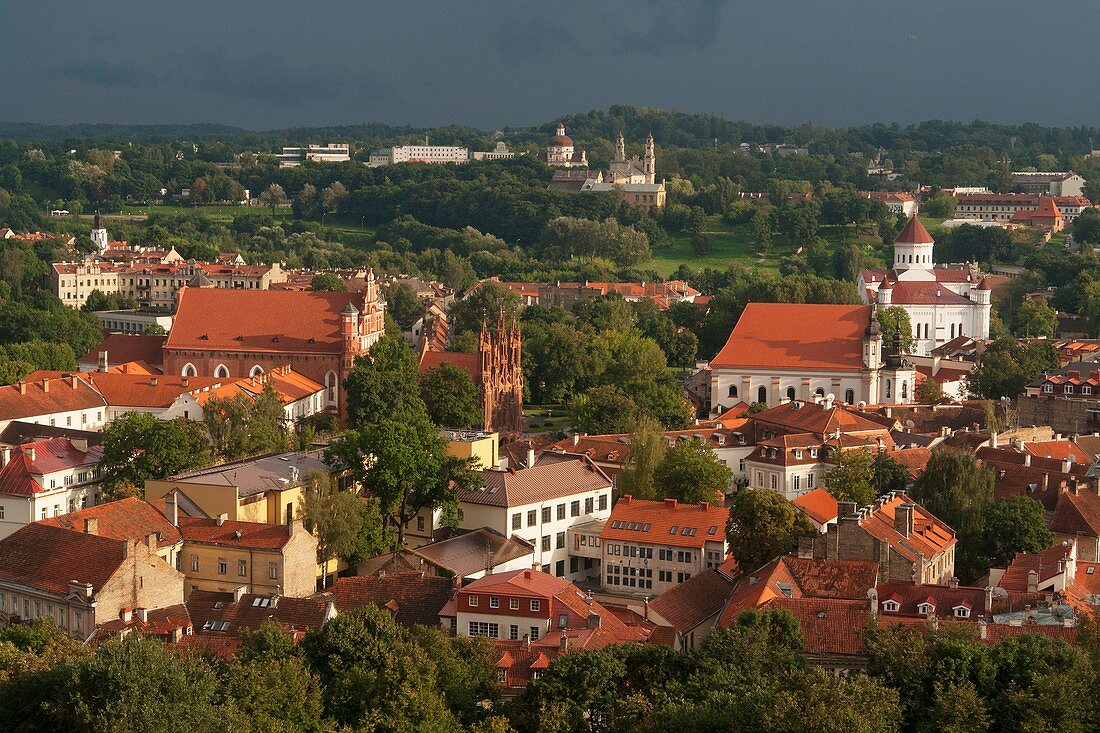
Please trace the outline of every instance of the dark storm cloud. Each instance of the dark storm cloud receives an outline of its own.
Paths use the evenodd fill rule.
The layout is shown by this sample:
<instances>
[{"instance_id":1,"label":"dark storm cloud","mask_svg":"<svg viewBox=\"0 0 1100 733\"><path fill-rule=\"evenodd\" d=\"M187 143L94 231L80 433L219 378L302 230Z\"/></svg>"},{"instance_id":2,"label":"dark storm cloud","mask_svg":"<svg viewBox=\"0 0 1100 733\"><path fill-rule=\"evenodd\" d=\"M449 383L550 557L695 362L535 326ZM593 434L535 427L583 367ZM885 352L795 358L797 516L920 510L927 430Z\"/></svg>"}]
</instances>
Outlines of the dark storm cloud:
<instances>
[{"instance_id":1,"label":"dark storm cloud","mask_svg":"<svg viewBox=\"0 0 1100 733\"><path fill-rule=\"evenodd\" d=\"M868 0L821 2L770 0L370 0L250 0L134 3L130 0L0 2L0 116L16 121L67 122L221 122L259 129L376 121L423 126L456 123L491 129L545 122L561 114L625 104L707 112L752 122L841 124L947 119L1070 125L1100 123L1100 68L1092 59L1094 1L1066 0L1058 5L1060 22L1054 52L1036 53L1034 0L962 3L938 0L902 4Z\"/></svg>"}]
</instances>

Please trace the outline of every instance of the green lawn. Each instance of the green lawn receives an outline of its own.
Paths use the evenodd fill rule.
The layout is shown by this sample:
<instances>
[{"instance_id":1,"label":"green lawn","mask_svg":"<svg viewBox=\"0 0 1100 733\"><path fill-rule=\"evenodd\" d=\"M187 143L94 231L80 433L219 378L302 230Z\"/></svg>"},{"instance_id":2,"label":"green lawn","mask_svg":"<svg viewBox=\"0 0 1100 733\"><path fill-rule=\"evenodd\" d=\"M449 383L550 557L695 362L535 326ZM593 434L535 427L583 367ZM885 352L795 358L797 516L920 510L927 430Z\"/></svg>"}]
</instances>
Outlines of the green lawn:
<instances>
[{"instance_id":1,"label":"green lawn","mask_svg":"<svg viewBox=\"0 0 1100 733\"><path fill-rule=\"evenodd\" d=\"M671 246L653 248L653 258L648 266L656 270L659 275L666 277L684 264L696 269L709 268L724 269L734 263L771 270L778 270L778 256L759 259L751 252L749 225L727 225L716 219L710 219L704 231L711 243L712 251L705 255L697 255L692 249L690 235L673 235Z\"/></svg>"},{"instance_id":2,"label":"green lawn","mask_svg":"<svg viewBox=\"0 0 1100 733\"><path fill-rule=\"evenodd\" d=\"M551 407L527 407L523 411L529 427L533 431L549 431L560 430L568 426L570 421L570 411L568 406L559 405Z\"/></svg>"}]
</instances>

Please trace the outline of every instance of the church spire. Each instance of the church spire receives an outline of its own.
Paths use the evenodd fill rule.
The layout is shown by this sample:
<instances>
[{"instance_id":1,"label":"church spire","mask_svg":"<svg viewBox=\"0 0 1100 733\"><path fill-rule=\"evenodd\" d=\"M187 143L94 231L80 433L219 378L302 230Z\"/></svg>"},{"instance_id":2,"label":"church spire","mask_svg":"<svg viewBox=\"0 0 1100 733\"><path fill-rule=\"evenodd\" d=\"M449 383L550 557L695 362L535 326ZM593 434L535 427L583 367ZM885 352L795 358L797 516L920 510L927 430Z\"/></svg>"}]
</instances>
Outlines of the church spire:
<instances>
[{"instance_id":1,"label":"church spire","mask_svg":"<svg viewBox=\"0 0 1100 733\"><path fill-rule=\"evenodd\" d=\"M625 149L625 140L623 132L620 130L617 137L616 143L615 162L623 162L626 160Z\"/></svg>"},{"instance_id":2,"label":"church spire","mask_svg":"<svg viewBox=\"0 0 1100 733\"><path fill-rule=\"evenodd\" d=\"M655 184L655 146L652 131L647 136L643 161L643 170L645 177L645 183L650 184Z\"/></svg>"}]
</instances>

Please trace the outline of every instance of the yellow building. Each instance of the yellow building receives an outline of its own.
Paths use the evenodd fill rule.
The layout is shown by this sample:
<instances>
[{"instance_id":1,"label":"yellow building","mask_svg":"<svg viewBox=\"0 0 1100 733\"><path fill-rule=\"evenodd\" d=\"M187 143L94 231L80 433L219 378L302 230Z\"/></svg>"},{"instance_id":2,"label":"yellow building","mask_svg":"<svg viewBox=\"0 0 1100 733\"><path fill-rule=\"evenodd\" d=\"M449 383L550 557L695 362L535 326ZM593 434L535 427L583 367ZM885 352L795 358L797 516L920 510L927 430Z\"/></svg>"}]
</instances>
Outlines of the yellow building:
<instances>
[{"instance_id":1,"label":"yellow building","mask_svg":"<svg viewBox=\"0 0 1100 733\"><path fill-rule=\"evenodd\" d=\"M485 469L495 467L499 460L499 434L495 432L467 431L444 431L444 437L448 440L447 454L461 458L473 458L478 464L475 468Z\"/></svg>"}]
</instances>

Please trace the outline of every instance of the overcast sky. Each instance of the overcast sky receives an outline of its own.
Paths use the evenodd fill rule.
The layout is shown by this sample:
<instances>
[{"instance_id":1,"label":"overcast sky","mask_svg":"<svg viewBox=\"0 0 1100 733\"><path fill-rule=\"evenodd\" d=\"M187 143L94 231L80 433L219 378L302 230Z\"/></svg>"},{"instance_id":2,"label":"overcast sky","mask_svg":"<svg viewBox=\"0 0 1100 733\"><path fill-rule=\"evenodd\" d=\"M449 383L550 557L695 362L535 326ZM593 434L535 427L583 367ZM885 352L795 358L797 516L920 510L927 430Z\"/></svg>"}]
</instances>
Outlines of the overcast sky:
<instances>
[{"instance_id":1,"label":"overcast sky","mask_svg":"<svg viewBox=\"0 0 1100 733\"><path fill-rule=\"evenodd\" d=\"M749 122L842 124L940 119L1033 122L1056 125L1100 124L1100 68L1094 52L1098 8L1093 0L1042 3L1001 0L894 2L887 0L634 0L543 1L417 0L192 0L171 3L158 0L4 0L0 6L0 120L57 123L94 122L141 123L219 122L257 129L380 121L421 126L461 123L486 129L542 123L563 113L603 109L615 103L712 113Z\"/></svg>"}]
</instances>

